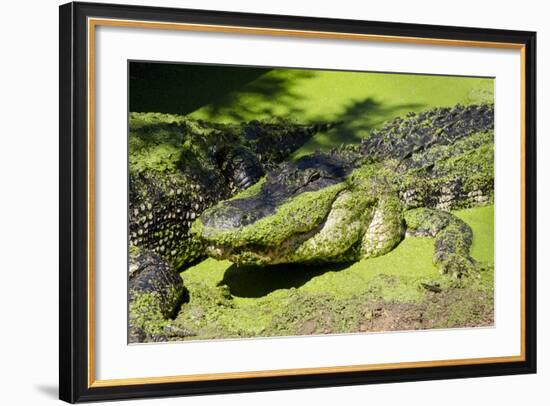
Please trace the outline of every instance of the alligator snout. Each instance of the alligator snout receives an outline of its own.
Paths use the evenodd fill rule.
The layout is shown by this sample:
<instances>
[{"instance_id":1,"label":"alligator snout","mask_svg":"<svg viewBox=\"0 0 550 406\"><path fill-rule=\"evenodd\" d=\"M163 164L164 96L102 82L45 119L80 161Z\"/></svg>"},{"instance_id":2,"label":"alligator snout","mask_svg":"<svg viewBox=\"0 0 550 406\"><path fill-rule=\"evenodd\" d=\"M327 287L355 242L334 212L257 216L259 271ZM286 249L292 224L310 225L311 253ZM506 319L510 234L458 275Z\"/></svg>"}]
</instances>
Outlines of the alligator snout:
<instances>
[{"instance_id":1,"label":"alligator snout","mask_svg":"<svg viewBox=\"0 0 550 406\"><path fill-rule=\"evenodd\" d=\"M209 229L224 230L232 230L252 224L262 216L262 212L269 211L268 207L263 206L260 201L256 199L248 199L250 200L228 201L214 207L206 212L201 216L201 220L204 226Z\"/></svg>"}]
</instances>

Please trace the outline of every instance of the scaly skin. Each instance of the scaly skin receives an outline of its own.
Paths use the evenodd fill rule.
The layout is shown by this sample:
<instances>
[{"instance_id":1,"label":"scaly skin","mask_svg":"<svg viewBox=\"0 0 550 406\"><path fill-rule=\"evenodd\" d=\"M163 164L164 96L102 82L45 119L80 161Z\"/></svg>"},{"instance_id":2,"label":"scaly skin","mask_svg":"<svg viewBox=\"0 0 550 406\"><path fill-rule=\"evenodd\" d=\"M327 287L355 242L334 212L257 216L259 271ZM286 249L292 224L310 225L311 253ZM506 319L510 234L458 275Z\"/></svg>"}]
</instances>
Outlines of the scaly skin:
<instances>
[{"instance_id":1,"label":"scaly skin","mask_svg":"<svg viewBox=\"0 0 550 406\"><path fill-rule=\"evenodd\" d=\"M220 259L228 259L238 264L323 263L350 261L381 255L393 249L406 234L435 236L434 262L442 272L458 276L475 269L475 263L469 254L472 238L470 227L450 213L442 211L491 203L493 199L493 105L465 106L450 108L441 108L418 114L409 113L405 119L397 118L374 132L358 146L349 146L326 153L317 153L303 157L294 163L283 163L269 173L255 186L228 200L223 201L205 211L193 225L192 232L203 241L210 256Z\"/></svg>"}]
</instances>

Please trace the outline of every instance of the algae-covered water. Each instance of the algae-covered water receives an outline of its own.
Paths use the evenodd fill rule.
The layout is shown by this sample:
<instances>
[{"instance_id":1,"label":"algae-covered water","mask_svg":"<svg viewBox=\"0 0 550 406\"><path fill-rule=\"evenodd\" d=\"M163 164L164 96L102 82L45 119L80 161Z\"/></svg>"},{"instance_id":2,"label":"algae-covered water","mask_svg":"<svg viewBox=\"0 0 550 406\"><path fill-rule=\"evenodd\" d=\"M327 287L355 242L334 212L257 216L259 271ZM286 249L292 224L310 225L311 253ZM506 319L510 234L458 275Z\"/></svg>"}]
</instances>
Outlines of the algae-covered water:
<instances>
[{"instance_id":1,"label":"algae-covered water","mask_svg":"<svg viewBox=\"0 0 550 406\"><path fill-rule=\"evenodd\" d=\"M432 238L407 237L394 250L383 256L348 264L341 264L323 267L298 265L290 266L256 267L237 266L228 261L208 259L183 271L181 275L189 292L189 301L183 304L174 323L189 333L188 339L202 339L357 332L477 326L484 326L493 324L493 272L494 206L487 206L453 212L471 226L474 232L472 256L483 265L480 273L457 280L439 274L432 262L434 243Z\"/></svg>"}]
</instances>

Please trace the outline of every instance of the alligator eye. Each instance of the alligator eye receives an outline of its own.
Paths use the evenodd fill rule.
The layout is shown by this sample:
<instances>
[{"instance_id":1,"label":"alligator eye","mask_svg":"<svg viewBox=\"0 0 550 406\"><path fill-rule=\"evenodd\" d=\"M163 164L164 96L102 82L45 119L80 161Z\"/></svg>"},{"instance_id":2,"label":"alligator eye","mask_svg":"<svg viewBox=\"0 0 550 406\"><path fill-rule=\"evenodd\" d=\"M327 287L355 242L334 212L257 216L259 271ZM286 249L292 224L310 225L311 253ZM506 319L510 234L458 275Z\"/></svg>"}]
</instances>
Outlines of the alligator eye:
<instances>
[{"instance_id":1,"label":"alligator eye","mask_svg":"<svg viewBox=\"0 0 550 406\"><path fill-rule=\"evenodd\" d=\"M311 174L308 179L308 183L319 179L321 176L319 172L315 172Z\"/></svg>"}]
</instances>

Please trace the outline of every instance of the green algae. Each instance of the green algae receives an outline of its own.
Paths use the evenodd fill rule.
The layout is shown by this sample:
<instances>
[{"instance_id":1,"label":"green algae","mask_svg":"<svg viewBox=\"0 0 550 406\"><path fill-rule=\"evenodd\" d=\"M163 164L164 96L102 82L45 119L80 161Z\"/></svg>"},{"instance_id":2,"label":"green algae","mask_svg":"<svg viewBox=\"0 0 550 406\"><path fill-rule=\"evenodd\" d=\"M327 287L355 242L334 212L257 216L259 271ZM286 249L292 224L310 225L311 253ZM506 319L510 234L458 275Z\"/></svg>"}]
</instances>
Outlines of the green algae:
<instances>
[{"instance_id":1,"label":"green algae","mask_svg":"<svg viewBox=\"0 0 550 406\"><path fill-rule=\"evenodd\" d=\"M167 318L164 313L163 315L161 303L162 299L157 292L135 292L133 295L133 299L129 304L129 322L132 327L140 330L149 335L162 334L167 323Z\"/></svg>"}]
</instances>

